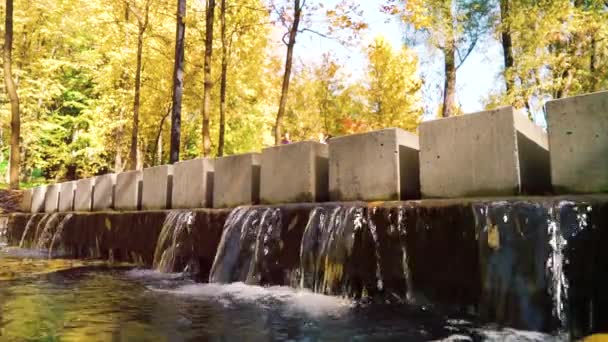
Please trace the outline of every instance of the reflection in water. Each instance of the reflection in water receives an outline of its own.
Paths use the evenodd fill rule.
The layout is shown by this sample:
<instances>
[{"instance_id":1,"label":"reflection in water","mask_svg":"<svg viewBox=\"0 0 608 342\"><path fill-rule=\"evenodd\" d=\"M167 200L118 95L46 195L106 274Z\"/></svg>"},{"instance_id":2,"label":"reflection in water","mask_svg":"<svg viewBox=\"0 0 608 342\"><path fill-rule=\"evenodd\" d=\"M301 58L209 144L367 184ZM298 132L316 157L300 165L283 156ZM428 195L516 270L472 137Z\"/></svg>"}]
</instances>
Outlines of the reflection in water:
<instances>
[{"instance_id":1,"label":"reflection in water","mask_svg":"<svg viewBox=\"0 0 608 342\"><path fill-rule=\"evenodd\" d=\"M509 330L480 329L470 317L454 317L401 305L362 305L348 300L285 287L261 287L235 283L226 285L218 284L196 284L180 273L165 274L151 271L110 268L99 262L39 259L47 256L17 249L0 250L0 341L148 341L263 341L286 340L300 341L437 340L546 340L547 335Z\"/></svg>"}]
</instances>

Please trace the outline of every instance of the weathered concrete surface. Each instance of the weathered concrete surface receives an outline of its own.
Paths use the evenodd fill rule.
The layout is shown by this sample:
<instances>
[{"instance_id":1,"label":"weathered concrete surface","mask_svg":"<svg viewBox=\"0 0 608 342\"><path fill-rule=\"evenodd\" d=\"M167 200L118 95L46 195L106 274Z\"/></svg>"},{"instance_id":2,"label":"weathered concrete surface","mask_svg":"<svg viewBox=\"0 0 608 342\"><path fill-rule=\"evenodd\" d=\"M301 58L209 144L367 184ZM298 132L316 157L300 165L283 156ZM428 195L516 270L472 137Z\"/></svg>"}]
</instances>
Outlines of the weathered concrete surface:
<instances>
[{"instance_id":1,"label":"weathered concrete surface","mask_svg":"<svg viewBox=\"0 0 608 342\"><path fill-rule=\"evenodd\" d=\"M519 113L515 113L510 106L495 110L424 122L420 126L420 168L422 196L426 198L445 198L479 196L492 196L526 194L541 194L550 190L550 177L548 147L546 134Z\"/></svg>"},{"instance_id":2,"label":"weathered concrete surface","mask_svg":"<svg viewBox=\"0 0 608 342\"><path fill-rule=\"evenodd\" d=\"M120 173L117 175L114 200L114 208L117 210L137 210L141 208L141 203L143 175L143 171L139 170L134 170Z\"/></svg>"},{"instance_id":3,"label":"weathered concrete surface","mask_svg":"<svg viewBox=\"0 0 608 342\"><path fill-rule=\"evenodd\" d=\"M92 207L93 196L95 183L95 178L89 178L87 179L83 179L76 181L76 188L74 200L74 211L91 211Z\"/></svg>"},{"instance_id":4,"label":"weathered concrete surface","mask_svg":"<svg viewBox=\"0 0 608 342\"><path fill-rule=\"evenodd\" d=\"M44 211L47 213L53 213L58 211L60 191L60 184L53 184L47 186L45 197L44 206Z\"/></svg>"},{"instance_id":5,"label":"weathered concrete surface","mask_svg":"<svg viewBox=\"0 0 608 342\"><path fill-rule=\"evenodd\" d=\"M315 202L328 201L328 146L314 141L305 141L296 143L271 147L263 149L261 159L261 172L260 199L261 203L269 204Z\"/></svg>"},{"instance_id":6,"label":"weathered concrete surface","mask_svg":"<svg viewBox=\"0 0 608 342\"><path fill-rule=\"evenodd\" d=\"M32 196L33 190L31 189L27 189L22 192L22 196L20 205L20 209L21 211L26 213L31 212L32 200Z\"/></svg>"},{"instance_id":7,"label":"weathered concrete surface","mask_svg":"<svg viewBox=\"0 0 608 342\"><path fill-rule=\"evenodd\" d=\"M142 207L143 210L154 210L171 208L172 183L173 173L173 167L170 165L163 165L154 167L143 169Z\"/></svg>"},{"instance_id":8,"label":"weathered concrete surface","mask_svg":"<svg viewBox=\"0 0 608 342\"><path fill-rule=\"evenodd\" d=\"M608 91L550 101L546 104L550 149L553 190L558 193L589 193L608 192Z\"/></svg>"},{"instance_id":9,"label":"weathered concrete surface","mask_svg":"<svg viewBox=\"0 0 608 342\"><path fill-rule=\"evenodd\" d=\"M181 208L207 208L212 206L214 166L214 160L205 158L199 158L180 162L173 165L173 179L172 202L172 208L176 209Z\"/></svg>"},{"instance_id":10,"label":"weathered concrete surface","mask_svg":"<svg viewBox=\"0 0 608 342\"><path fill-rule=\"evenodd\" d=\"M330 199L334 201L346 201L363 200L367 201L386 200L413 199L419 198L419 181L418 136L396 128L391 128L377 131L334 138L329 140L329 183Z\"/></svg>"},{"instance_id":11,"label":"weathered concrete surface","mask_svg":"<svg viewBox=\"0 0 608 342\"><path fill-rule=\"evenodd\" d=\"M112 209L114 204L114 191L116 183L116 174L104 174L96 177L95 182L95 188L94 192L92 210L95 211L101 211L105 210Z\"/></svg>"},{"instance_id":12,"label":"weathered concrete surface","mask_svg":"<svg viewBox=\"0 0 608 342\"><path fill-rule=\"evenodd\" d=\"M69 182L65 182L60 184L60 188L59 211L61 212L68 212L74 210L74 200L76 188L76 181L71 181Z\"/></svg>"},{"instance_id":13,"label":"weathered concrete surface","mask_svg":"<svg viewBox=\"0 0 608 342\"><path fill-rule=\"evenodd\" d=\"M31 212L34 213L44 212L45 201L46 191L47 186L39 186L32 189Z\"/></svg>"},{"instance_id":14,"label":"weathered concrete surface","mask_svg":"<svg viewBox=\"0 0 608 342\"><path fill-rule=\"evenodd\" d=\"M234 155L215 159L214 187L213 192L213 208L229 208L241 205L255 204L259 203L260 181L260 165L261 155L258 153L250 153L246 154Z\"/></svg>"}]
</instances>

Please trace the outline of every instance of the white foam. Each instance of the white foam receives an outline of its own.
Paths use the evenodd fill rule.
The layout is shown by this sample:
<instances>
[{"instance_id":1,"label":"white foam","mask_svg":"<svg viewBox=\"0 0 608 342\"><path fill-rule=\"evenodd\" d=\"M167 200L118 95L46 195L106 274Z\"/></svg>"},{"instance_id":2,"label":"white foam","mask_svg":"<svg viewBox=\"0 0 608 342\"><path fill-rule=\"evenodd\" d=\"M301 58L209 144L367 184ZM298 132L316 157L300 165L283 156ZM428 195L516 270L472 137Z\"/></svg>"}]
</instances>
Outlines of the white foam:
<instances>
[{"instance_id":1,"label":"white foam","mask_svg":"<svg viewBox=\"0 0 608 342\"><path fill-rule=\"evenodd\" d=\"M225 306L229 306L240 303L250 303L263 306L273 305L278 303L284 305L286 309L304 313L314 316L333 315L340 314L347 311L353 302L346 299L318 294L305 290L297 290L290 287L280 286L264 287L247 285L241 282L229 284L199 284L185 285L171 290L157 289L157 290L182 296L189 296L215 300Z\"/></svg>"},{"instance_id":2,"label":"white foam","mask_svg":"<svg viewBox=\"0 0 608 342\"><path fill-rule=\"evenodd\" d=\"M138 279L157 280L167 280L180 279L184 277L183 273L163 273L155 270L147 269L133 269L125 272L125 274L130 278Z\"/></svg>"}]
</instances>

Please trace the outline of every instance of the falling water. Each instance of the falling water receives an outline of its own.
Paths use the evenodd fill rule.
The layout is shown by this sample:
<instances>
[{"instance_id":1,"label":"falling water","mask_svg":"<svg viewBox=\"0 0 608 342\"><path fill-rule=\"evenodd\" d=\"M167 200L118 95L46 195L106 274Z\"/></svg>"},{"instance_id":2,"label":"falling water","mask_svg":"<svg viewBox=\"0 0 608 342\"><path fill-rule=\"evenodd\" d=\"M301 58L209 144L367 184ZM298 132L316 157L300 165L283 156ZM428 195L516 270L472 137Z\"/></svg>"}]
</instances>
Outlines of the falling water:
<instances>
[{"instance_id":1,"label":"falling water","mask_svg":"<svg viewBox=\"0 0 608 342\"><path fill-rule=\"evenodd\" d=\"M358 278L355 271L359 265L357 265L355 255L356 246L360 244L366 223L363 207L344 207L340 206L333 208L315 208L311 213L301 242L300 261L301 287L311 289L317 293L347 295L353 292L356 287L362 287L362 282Z\"/></svg>"},{"instance_id":2,"label":"falling water","mask_svg":"<svg viewBox=\"0 0 608 342\"><path fill-rule=\"evenodd\" d=\"M180 263L184 262L180 259L185 255L194 255L189 251L183 251L188 248L186 242L191 234L195 216L192 211L171 211L165 219L155 249L153 265L154 269L166 273L175 272ZM196 266L191 260L186 263L183 271L189 271Z\"/></svg>"},{"instance_id":3,"label":"falling water","mask_svg":"<svg viewBox=\"0 0 608 342\"><path fill-rule=\"evenodd\" d=\"M38 222L38 224L40 224L44 221L45 221L48 216L48 214L42 214L43 216L41 220L37 221L37 217L41 214L35 214L30 216L22 234L19 245L19 248L24 248L25 246L24 245L28 234L32 228L35 224L35 222Z\"/></svg>"},{"instance_id":4,"label":"falling water","mask_svg":"<svg viewBox=\"0 0 608 342\"><path fill-rule=\"evenodd\" d=\"M274 259L283 247L281 239L281 211L277 208L254 208L242 207L233 210L226 221L210 275L210 282L228 283L240 281L252 284L260 284L265 282L265 276L270 277L277 267L278 260Z\"/></svg>"},{"instance_id":5,"label":"falling water","mask_svg":"<svg viewBox=\"0 0 608 342\"><path fill-rule=\"evenodd\" d=\"M9 218L7 217L0 217L0 250L8 245L8 230Z\"/></svg>"},{"instance_id":6,"label":"falling water","mask_svg":"<svg viewBox=\"0 0 608 342\"><path fill-rule=\"evenodd\" d=\"M55 257L61 255L56 249L63 236L64 227L73 216L72 212L63 217L63 218L56 228L49 245L48 249L49 253L48 254L49 258Z\"/></svg>"},{"instance_id":7,"label":"falling water","mask_svg":"<svg viewBox=\"0 0 608 342\"><path fill-rule=\"evenodd\" d=\"M34 236L35 247L40 250L46 249L50 244L53 238L54 233L57 226L60 222L60 217L58 213L50 214L49 218L46 220L44 225L38 224L35 237Z\"/></svg>"}]
</instances>

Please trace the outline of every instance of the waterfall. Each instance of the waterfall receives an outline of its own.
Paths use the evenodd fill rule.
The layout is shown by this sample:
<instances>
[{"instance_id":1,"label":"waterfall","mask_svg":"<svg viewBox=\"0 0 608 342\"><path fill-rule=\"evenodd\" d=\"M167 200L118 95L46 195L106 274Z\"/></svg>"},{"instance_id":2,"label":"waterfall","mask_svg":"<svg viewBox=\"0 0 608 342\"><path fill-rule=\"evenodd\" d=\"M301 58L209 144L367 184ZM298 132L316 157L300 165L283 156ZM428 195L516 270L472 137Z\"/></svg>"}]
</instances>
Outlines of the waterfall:
<instances>
[{"instance_id":1,"label":"waterfall","mask_svg":"<svg viewBox=\"0 0 608 342\"><path fill-rule=\"evenodd\" d=\"M370 256L366 248L361 248L363 237L368 228L364 213L364 207L345 207L340 206L332 208L317 207L311 213L301 242L300 257L300 287L309 288L318 293L348 295L355 292L360 294L366 283L360 275L362 270L357 260Z\"/></svg>"},{"instance_id":2,"label":"waterfall","mask_svg":"<svg viewBox=\"0 0 608 342\"><path fill-rule=\"evenodd\" d=\"M56 251L57 244L62 240L64 228L68 221L73 217L73 213L68 213L63 218L57 226L50 242L48 249L48 254L49 258L50 258L62 255Z\"/></svg>"},{"instance_id":3,"label":"waterfall","mask_svg":"<svg viewBox=\"0 0 608 342\"><path fill-rule=\"evenodd\" d=\"M34 236L35 247L40 250L46 249L50 244L53 238L54 233L57 226L60 222L60 217L58 213L52 213L46 221L44 225L38 224L38 225L35 237Z\"/></svg>"},{"instance_id":4,"label":"waterfall","mask_svg":"<svg viewBox=\"0 0 608 342\"><path fill-rule=\"evenodd\" d=\"M0 250L5 247L8 246L8 230L9 218L5 216L6 217L0 217Z\"/></svg>"},{"instance_id":5,"label":"waterfall","mask_svg":"<svg viewBox=\"0 0 608 342\"><path fill-rule=\"evenodd\" d=\"M24 245L28 234L37 221L39 224L46 220L48 214L34 214L30 216L22 234L19 245L19 248L24 248ZM35 220L41 215L43 215L40 221Z\"/></svg>"},{"instance_id":6,"label":"waterfall","mask_svg":"<svg viewBox=\"0 0 608 342\"><path fill-rule=\"evenodd\" d=\"M255 208L241 207L232 211L226 221L211 271L209 281L212 282L227 283L240 281L252 284L264 284L269 277L276 277L276 272L282 272L278 263L278 255L283 246L281 239L281 211L277 208Z\"/></svg>"},{"instance_id":7,"label":"waterfall","mask_svg":"<svg viewBox=\"0 0 608 342\"><path fill-rule=\"evenodd\" d=\"M178 267L183 267L180 271L194 271L193 268L197 267L196 263L192 260L187 260L193 253L190 238L195 217L193 211L170 211L164 221L163 225L156 244L153 263L153 268L161 272L168 273L178 271Z\"/></svg>"}]
</instances>

